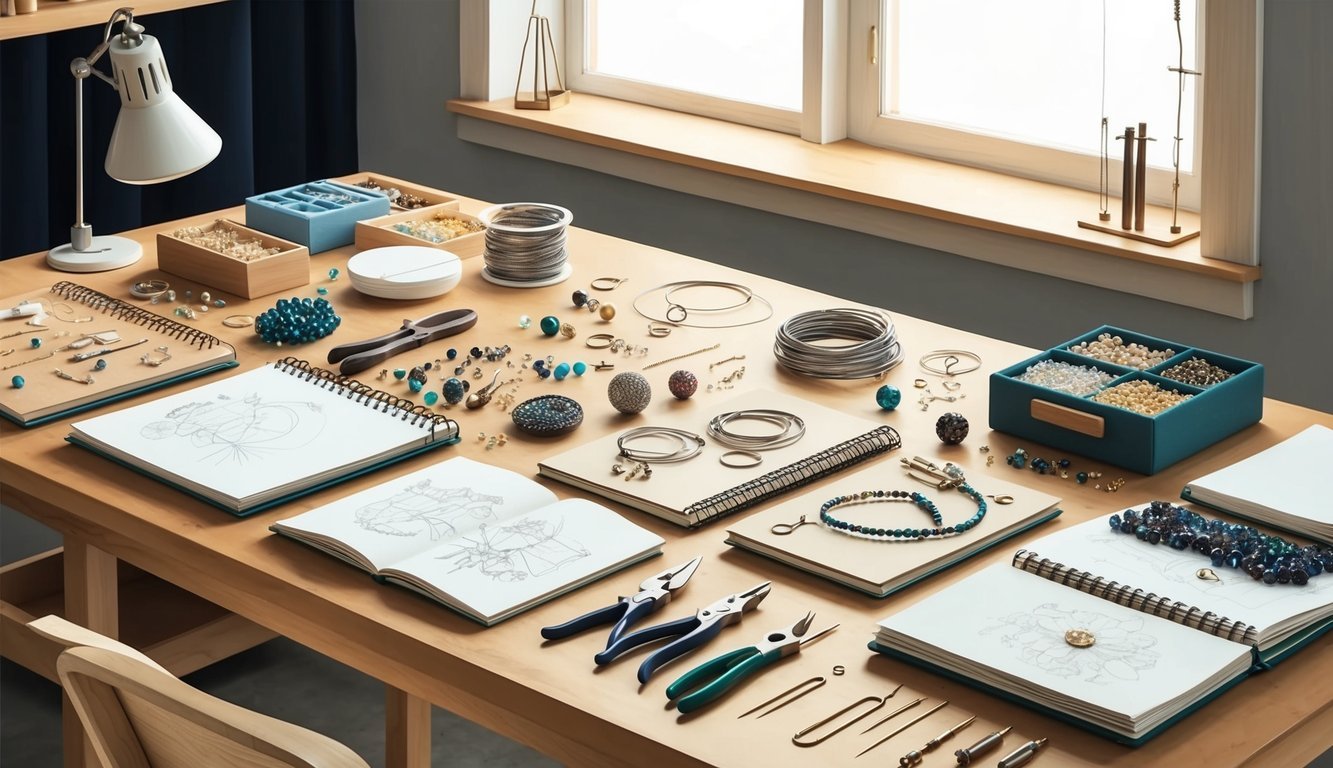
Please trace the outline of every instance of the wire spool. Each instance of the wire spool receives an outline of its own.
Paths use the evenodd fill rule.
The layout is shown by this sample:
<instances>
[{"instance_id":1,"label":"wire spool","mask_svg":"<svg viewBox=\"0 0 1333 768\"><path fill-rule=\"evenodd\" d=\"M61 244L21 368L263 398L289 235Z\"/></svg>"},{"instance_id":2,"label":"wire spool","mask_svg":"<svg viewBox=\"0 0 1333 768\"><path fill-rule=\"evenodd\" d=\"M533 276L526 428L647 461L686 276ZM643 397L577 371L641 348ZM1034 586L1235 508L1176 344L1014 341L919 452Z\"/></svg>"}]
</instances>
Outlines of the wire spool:
<instances>
[{"instance_id":1,"label":"wire spool","mask_svg":"<svg viewBox=\"0 0 1333 768\"><path fill-rule=\"evenodd\" d=\"M902 361L902 351L893 323L887 314L873 310L849 308L836 308L825 310L815 310L794 315L782 324L776 334L774 353L778 363L794 373L815 378L847 380L876 377L890 370ZM820 344L834 339L849 342L838 344Z\"/></svg>"},{"instance_id":2,"label":"wire spool","mask_svg":"<svg viewBox=\"0 0 1333 768\"><path fill-rule=\"evenodd\" d=\"M572 273L566 248L567 230L573 219L571 211L558 205L528 202L494 205L481 211L478 217L486 227L483 276L489 282L508 287L539 287L552 285L565 281Z\"/></svg>"}]
</instances>

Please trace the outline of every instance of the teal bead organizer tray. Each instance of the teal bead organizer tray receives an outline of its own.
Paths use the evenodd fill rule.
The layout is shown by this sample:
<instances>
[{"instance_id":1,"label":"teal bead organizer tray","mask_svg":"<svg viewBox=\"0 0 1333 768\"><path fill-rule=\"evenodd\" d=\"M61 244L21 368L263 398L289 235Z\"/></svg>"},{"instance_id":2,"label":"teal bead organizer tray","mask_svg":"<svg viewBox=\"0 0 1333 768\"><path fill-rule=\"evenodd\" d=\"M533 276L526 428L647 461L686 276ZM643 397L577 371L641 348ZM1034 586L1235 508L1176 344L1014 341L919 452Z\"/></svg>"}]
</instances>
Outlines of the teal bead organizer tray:
<instances>
[{"instance_id":1,"label":"teal bead organizer tray","mask_svg":"<svg viewBox=\"0 0 1333 768\"><path fill-rule=\"evenodd\" d=\"M990 375L990 428L1147 475L1153 474L1253 424L1262 419L1264 370L1260 364L1114 327L1103 326ZM1098 392L1128 381L1144 380L1191 397L1151 416L1093 400L1095 392L1081 397L1016 379L1042 359L1093 367L1115 377ZM1172 349L1175 353L1162 362L1141 371L1068 351L1077 344L1096 340L1101 333L1120 337L1126 344L1137 343L1154 350ZM1161 376L1162 372L1192 358L1199 358L1234 375L1202 389Z\"/></svg>"},{"instance_id":2,"label":"teal bead organizer tray","mask_svg":"<svg viewBox=\"0 0 1333 768\"><path fill-rule=\"evenodd\" d=\"M355 238L355 226L358 221L386 215L390 212L390 201L384 194L351 186L321 181L313 181L292 187L246 198L245 205L247 226L306 246L312 254L352 244Z\"/></svg>"}]
</instances>

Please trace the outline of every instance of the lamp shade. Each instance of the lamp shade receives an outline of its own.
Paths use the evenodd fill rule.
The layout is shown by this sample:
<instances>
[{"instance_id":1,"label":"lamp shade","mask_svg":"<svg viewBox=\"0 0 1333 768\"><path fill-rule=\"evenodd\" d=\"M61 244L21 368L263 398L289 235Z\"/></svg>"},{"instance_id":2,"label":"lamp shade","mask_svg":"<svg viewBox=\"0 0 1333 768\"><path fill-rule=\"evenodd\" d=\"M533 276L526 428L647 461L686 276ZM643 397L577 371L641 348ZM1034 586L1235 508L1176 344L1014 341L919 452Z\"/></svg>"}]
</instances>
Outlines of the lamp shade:
<instances>
[{"instance_id":1,"label":"lamp shade","mask_svg":"<svg viewBox=\"0 0 1333 768\"><path fill-rule=\"evenodd\" d=\"M145 184L161 182L186 175L203 167L217 157L221 148L221 139L174 91L158 40L150 35L142 35L142 41L113 37L109 49L111 65L121 100L121 107L105 162L106 172L114 179L131 184Z\"/></svg>"}]
</instances>

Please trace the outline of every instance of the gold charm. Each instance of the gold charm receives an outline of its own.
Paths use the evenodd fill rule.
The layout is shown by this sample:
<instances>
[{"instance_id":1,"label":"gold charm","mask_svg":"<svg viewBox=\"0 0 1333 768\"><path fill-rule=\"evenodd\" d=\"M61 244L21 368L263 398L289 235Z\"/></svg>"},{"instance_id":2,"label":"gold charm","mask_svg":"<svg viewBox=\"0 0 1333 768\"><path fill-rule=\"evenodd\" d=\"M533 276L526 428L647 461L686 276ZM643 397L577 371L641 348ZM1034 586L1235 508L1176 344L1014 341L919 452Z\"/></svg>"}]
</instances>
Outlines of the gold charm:
<instances>
[{"instance_id":1,"label":"gold charm","mask_svg":"<svg viewBox=\"0 0 1333 768\"><path fill-rule=\"evenodd\" d=\"M1078 628L1067 630L1065 634L1065 642L1069 645L1078 648L1085 648L1090 647L1095 644L1095 637L1089 630Z\"/></svg>"},{"instance_id":2,"label":"gold charm","mask_svg":"<svg viewBox=\"0 0 1333 768\"><path fill-rule=\"evenodd\" d=\"M1199 568L1195 574L1196 578L1206 581L1222 582L1217 573L1212 568Z\"/></svg>"}]
</instances>

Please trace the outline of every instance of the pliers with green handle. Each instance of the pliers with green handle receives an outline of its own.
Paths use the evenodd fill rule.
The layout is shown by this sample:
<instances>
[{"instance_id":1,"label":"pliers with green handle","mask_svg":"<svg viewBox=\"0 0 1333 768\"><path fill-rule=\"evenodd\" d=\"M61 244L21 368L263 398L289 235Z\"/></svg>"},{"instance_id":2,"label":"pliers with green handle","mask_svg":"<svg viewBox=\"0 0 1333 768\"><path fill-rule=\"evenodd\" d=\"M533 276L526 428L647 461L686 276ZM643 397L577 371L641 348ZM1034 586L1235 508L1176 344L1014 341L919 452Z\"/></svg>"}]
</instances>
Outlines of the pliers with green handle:
<instances>
[{"instance_id":1,"label":"pliers with green handle","mask_svg":"<svg viewBox=\"0 0 1333 768\"><path fill-rule=\"evenodd\" d=\"M806 616L795 622L767 634L763 641L723 654L692 669L666 687L666 696L675 702L679 713L687 714L701 708L719 698L745 678L782 658L799 652L802 646L837 628L836 624L809 637L804 637L816 614L809 612Z\"/></svg>"}]
</instances>

